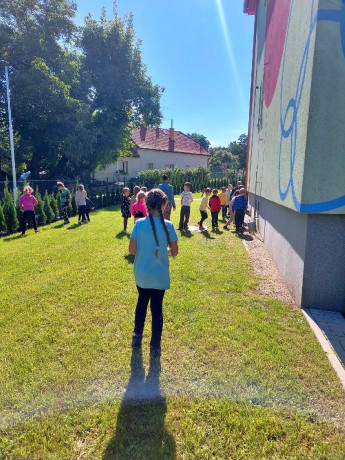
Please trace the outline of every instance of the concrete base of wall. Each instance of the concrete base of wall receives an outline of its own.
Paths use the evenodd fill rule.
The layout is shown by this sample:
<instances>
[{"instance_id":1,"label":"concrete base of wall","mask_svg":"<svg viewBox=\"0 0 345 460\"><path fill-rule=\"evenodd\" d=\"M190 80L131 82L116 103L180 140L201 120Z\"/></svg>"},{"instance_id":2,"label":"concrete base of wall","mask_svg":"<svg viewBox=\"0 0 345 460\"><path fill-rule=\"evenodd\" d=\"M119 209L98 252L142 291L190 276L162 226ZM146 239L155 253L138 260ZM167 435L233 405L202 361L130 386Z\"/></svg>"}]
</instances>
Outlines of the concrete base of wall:
<instances>
[{"instance_id":1,"label":"concrete base of wall","mask_svg":"<svg viewBox=\"0 0 345 460\"><path fill-rule=\"evenodd\" d=\"M249 192L249 202L252 207L252 218L255 205L259 216L257 224L265 245L270 253L295 300L303 308L311 308L345 312L345 215L301 214L261 197L256 197L256 205L254 201L254 195Z\"/></svg>"}]
</instances>

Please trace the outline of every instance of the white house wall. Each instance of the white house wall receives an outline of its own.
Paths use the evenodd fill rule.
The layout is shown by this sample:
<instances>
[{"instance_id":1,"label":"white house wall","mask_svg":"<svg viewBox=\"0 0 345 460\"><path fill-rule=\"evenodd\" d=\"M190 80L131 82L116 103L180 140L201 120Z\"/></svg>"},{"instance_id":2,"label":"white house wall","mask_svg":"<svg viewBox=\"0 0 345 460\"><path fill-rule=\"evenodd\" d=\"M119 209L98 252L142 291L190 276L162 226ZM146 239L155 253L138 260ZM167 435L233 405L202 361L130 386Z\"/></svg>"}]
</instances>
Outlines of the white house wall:
<instances>
[{"instance_id":1,"label":"white house wall","mask_svg":"<svg viewBox=\"0 0 345 460\"><path fill-rule=\"evenodd\" d=\"M95 171L95 179L113 181L125 177L129 179L137 176L138 172L149 169L149 164L153 164L151 169L163 169L167 167L167 165L174 165L174 169L180 168L185 169L191 167L203 166L207 167L208 163L208 156L173 152L164 152L152 150L138 150L139 157L127 157L119 158L117 163L110 164L106 169ZM128 161L128 174L116 174L122 161Z\"/></svg>"}]
</instances>

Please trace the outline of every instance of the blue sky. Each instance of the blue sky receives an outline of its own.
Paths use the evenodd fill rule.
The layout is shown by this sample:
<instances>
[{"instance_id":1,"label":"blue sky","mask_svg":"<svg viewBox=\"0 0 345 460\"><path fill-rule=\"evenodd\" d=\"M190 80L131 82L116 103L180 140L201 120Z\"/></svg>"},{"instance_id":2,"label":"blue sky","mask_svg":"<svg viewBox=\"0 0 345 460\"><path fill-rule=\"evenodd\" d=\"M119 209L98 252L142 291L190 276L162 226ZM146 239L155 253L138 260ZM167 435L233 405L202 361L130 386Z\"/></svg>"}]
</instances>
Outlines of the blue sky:
<instances>
[{"instance_id":1,"label":"blue sky","mask_svg":"<svg viewBox=\"0 0 345 460\"><path fill-rule=\"evenodd\" d=\"M214 146L226 146L243 132L247 132L248 124L252 49L254 19L243 13L243 0L118 0L118 13L121 17L127 12L133 12L137 37L142 39L142 56L153 82L166 88L161 103L164 118L162 127L170 127L170 120L173 119L174 128L185 133L197 132L205 135ZM96 18L100 17L102 5L106 8L109 19L113 15L112 0L93 1L89 0L79 0L76 21L80 24L87 13L91 12Z\"/></svg>"}]
</instances>

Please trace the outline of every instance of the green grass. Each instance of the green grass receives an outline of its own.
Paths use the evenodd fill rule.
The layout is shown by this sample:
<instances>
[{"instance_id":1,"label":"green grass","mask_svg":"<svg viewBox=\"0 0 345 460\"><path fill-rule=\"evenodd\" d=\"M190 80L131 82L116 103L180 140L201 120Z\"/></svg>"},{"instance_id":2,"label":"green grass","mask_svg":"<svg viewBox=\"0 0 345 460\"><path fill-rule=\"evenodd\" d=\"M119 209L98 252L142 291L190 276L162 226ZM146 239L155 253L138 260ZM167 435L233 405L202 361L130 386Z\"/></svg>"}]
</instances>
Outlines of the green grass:
<instances>
[{"instance_id":1,"label":"green grass","mask_svg":"<svg viewBox=\"0 0 345 460\"><path fill-rule=\"evenodd\" d=\"M46 227L37 236L29 229L27 238L21 239L16 235L0 239L1 284L0 327L0 459L118 459L135 460L184 459L345 459L345 411L344 392L334 372L300 311L288 307L279 301L254 295L257 280L240 239L232 233L184 233L180 239L180 255L171 262L172 289L167 292L164 304L165 319L161 362L150 361L148 349L150 321L148 316L142 351L133 354L130 345L136 296L132 260L128 253L128 234L121 233L122 223L118 208L92 212L90 225L63 227L59 222ZM193 204L191 223L196 223L198 216L198 202ZM171 216L176 225L179 215L178 209Z\"/></svg>"}]
</instances>

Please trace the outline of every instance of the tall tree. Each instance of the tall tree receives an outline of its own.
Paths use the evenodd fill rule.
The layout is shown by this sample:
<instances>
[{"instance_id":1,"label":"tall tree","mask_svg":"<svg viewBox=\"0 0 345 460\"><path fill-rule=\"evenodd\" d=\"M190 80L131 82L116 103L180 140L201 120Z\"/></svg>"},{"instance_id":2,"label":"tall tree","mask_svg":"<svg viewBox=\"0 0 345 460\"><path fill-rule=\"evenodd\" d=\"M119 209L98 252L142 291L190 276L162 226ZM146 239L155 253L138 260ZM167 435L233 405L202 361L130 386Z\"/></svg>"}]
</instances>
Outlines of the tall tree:
<instances>
[{"instance_id":1,"label":"tall tree","mask_svg":"<svg viewBox=\"0 0 345 460\"><path fill-rule=\"evenodd\" d=\"M239 165L238 165L240 169L244 169L246 168L247 146L248 142L248 138L247 134L241 134L238 139L238 141L234 141L229 143L229 149L231 153L237 156L239 160Z\"/></svg>"},{"instance_id":2,"label":"tall tree","mask_svg":"<svg viewBox=\"0 0 345 460\"><path fill-rule=\"evenodd\" d=\"M210 149L211 144L210 143L206 137L204 135L196 133L191 133L193 134L187 134L187 136L191 138L197 142L207 151L211 150Z\"/></svg>"},{"instance_id":3,"label":"tall tree","mask_svg":"<svg viewBox=\"0 0 345 460\"><path fill-rule=\"evenodd\" d=\"M238 156L233 154L228 148L222 147L211 149L211 156L209 164L211 170L217 170L221 171L222 167L225 167L229 169L233 169L238 168L239 164L239 160Z\"/></svg>"},{"instance_id":4,"label":"tall tree","mask_svg":"<svg viewBox=\"0 0 345 460\"><path fill-rule=\"evenodd\" d=\"M80 44L83 54L81 60L81 73L83 80L84 93L81 97L89 104L92 114L92 125L97 138L93 146L94 157L98 164L104 166L113 161L117 155L129 150L131 131L133 127L142 123L148 126L158 126L163 118L160 109L160 98L164 88L154 85L148 75L141 59L140 42L135 42L135 33L132 16L128 15L123 19L115 15L114 20L109 20L103 15L99 22L91 16L86 17L84 26L81 31Z\"/></svg>"}]
</instances>

